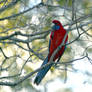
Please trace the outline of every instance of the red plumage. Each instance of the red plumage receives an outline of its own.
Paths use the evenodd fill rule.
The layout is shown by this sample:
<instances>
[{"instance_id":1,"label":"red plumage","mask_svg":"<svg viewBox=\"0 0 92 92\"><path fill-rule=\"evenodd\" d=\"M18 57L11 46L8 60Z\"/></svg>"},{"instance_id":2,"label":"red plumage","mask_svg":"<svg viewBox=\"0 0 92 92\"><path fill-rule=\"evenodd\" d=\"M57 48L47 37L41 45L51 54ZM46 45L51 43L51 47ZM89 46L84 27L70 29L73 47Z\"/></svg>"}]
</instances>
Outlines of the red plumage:
<instances>
[{"instance_id":1,"label":"red plumage","mask_svg":"<svg viewBox=\"0 0 92 92\"><path fill-rule=\"evenodd\" d=\"M61 23L57 20L55 20L52 22L56 24L61 27L60 28L59 30L53 30L51 33L50 38L51 42L49 50L50 50L49 53L48 58L50 59L51 56L56 49L62 42L66 33L66 31L63 27ZM58 51L56 55L55 55L53 60L55 61L58 57L62 55L65 49L65 45L61 47L63 48L60 49L60 51ZM65 44L66 43L68 39L68 34L65 40ZM53 39L52 37L53 35Z\"/></svg>"}]
</instances>

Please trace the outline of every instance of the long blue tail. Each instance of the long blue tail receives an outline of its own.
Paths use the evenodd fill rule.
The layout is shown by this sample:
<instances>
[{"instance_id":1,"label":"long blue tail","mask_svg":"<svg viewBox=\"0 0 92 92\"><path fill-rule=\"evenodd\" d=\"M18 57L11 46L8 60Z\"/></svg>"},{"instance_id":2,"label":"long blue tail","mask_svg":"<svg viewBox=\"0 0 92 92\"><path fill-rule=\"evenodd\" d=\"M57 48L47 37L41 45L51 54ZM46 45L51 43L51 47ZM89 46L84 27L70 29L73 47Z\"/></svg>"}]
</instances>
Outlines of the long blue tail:
<instances>
[{"instance_id":1,"label":"long blue tail","mask_svg":"<svg viewBox=\"0 0 92 92\"><path fill-rule=\"evenodd\" d=\"M39 85L39 84L46 74L49 70L53 64L51 64L42 69L38 72L34 81L35 84ZM48 63L48 55L44 61L41 66L42 66Z\"/></svg>"}]
</instances>

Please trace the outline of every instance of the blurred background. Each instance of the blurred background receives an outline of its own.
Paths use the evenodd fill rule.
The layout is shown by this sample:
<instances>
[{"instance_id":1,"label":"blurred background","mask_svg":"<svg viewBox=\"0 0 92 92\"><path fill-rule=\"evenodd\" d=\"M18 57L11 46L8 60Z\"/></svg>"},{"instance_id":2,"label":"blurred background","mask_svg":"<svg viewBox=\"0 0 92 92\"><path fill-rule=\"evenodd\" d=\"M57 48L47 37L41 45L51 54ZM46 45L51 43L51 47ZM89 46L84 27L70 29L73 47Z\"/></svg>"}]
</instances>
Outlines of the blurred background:
<instances>
[{"instance_id":1,"label":"blurred background","mask_svg":"<svg viewBox=\"0 0 92 92\"><path fill-rule=\"evenodd\" d=\"M0 0L0 92L91 92L92 86L92 0ZM48 53L49 37L51 31L52 25L52 20L56 19L60 21L65 29L70 32L69 33L69 39L68 41L66 50L60 61L60 63L56 65L58 66L53 66L46 76L40 84L39 86L36 86L33 82L36 75L36 69L38 69Z\"/></svg>"}]
</instances>

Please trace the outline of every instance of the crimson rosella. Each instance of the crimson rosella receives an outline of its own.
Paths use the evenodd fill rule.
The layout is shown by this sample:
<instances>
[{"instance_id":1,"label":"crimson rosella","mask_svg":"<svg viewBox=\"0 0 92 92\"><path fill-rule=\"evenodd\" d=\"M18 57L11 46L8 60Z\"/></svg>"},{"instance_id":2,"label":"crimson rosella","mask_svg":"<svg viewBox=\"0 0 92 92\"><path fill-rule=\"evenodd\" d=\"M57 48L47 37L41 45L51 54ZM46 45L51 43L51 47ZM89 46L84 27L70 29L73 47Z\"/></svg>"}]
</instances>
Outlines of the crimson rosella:
<instances>
[{"instance_id":1,"label":"crimson rosella","mask_svg":"<svg viewBox=\"0 0 92 92\"><path fill-rule=\"evenodd\" d=\"M41 67L44 65L45 65L49 62L50 58L51 57L53 53L57 48L63 41L64 37L66 33L66 31L63 27L61 23L57 20L53 20L52 22L54 23L53 30L51 33L50 37L49 46L49 52L46 58L42 64ZM34 83L38 85L44 77L51 67L52 67L53 63L52 63L47 66L43 68L38 72L34 81ZM61 60L60 59L60 58L65 50L66 46L67 45L63 45L61 48L56 54L53 59L53 61L56 61L57 58L58 60L57 61ZM65 40L64 44L66 43L68 39L68 34Z\"/></svg>"}]
</instances>

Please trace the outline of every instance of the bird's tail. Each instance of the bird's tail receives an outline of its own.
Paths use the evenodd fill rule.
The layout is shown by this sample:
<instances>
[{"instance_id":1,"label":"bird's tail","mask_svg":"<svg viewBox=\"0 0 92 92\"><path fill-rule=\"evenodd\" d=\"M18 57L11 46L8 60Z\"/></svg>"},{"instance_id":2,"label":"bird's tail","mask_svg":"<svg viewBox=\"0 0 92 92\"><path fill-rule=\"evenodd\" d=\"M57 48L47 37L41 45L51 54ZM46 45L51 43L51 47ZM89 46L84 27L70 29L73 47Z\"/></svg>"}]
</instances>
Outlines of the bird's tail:
<instances>
[{"instance_id":1,"label":"bird's tail","mask_svg":"<svg viewBox=\"0 0 92 92\"><path fill-rule=\"evenodd\" d=\"M46 74L49 70L53 64L51 64L47 66L42 69L38 72L34 81L35 84L39 85L39 84ZM48 63L48 55L44 61L41 66L42 66Z\"/></svg>"}]
</instances>

